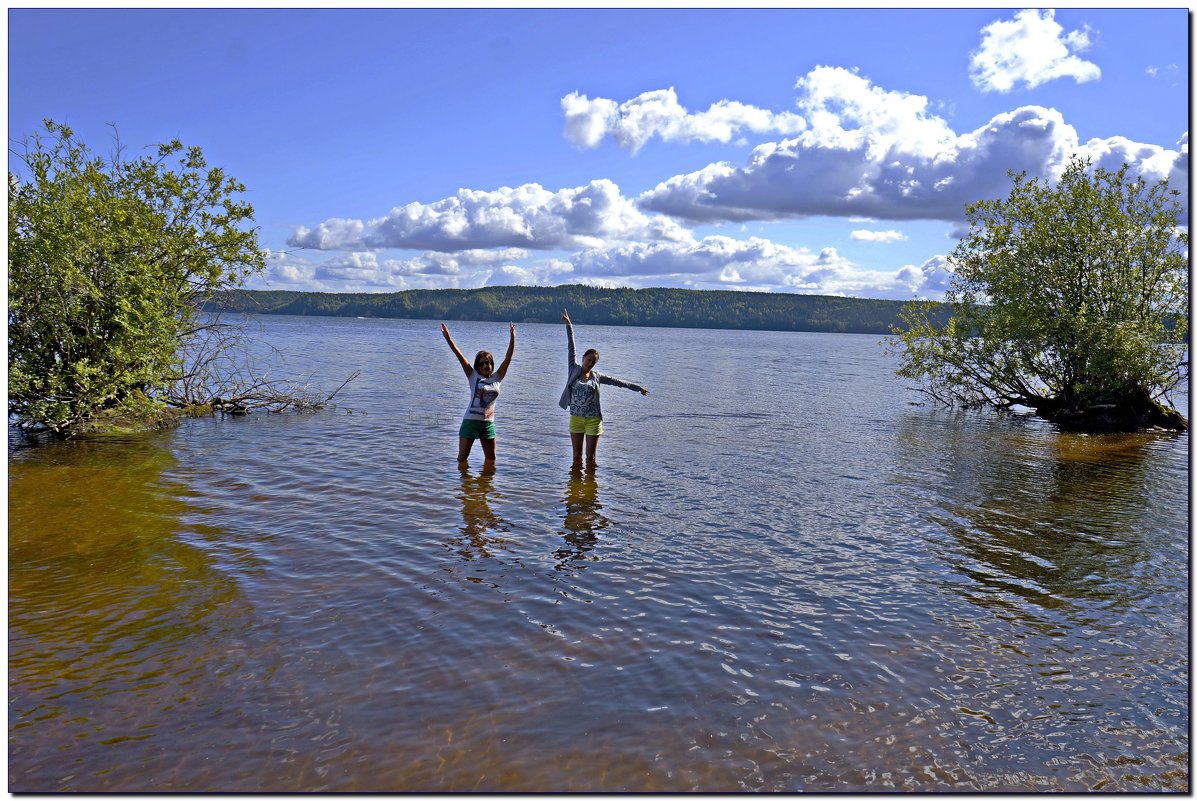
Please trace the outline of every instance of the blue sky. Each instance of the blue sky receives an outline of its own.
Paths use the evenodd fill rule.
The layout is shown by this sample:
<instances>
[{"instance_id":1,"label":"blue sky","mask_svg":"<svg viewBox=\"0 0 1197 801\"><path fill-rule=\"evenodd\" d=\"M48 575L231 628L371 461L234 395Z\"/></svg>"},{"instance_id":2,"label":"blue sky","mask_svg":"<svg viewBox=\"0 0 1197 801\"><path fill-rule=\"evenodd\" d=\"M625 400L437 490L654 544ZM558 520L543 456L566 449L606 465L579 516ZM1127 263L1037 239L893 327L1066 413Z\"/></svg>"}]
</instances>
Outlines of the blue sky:
<instances>
[{"instance_id":1,"label":"blue sky","mask_svg":"<svg viewBox=\"0 0 1197 801\"><path fill-rule=\"evenodd\" d=\"M374 291L511 284L690 287L895 298L940 297L951 272L944 260L960 232L966 202L1006 194L1010 168L1052 178L1074 152L1112 168L1127 162L1150 179L1167 178L1188 197L1189 19L1187 6L1146 9L588 9L8 9L9 139L18 144L47 117L70 125L95 151L109 151L112 122L131 151L177 137L246 184L270 266L250 287L328 291Z\"/></svg>"}]
</instances>

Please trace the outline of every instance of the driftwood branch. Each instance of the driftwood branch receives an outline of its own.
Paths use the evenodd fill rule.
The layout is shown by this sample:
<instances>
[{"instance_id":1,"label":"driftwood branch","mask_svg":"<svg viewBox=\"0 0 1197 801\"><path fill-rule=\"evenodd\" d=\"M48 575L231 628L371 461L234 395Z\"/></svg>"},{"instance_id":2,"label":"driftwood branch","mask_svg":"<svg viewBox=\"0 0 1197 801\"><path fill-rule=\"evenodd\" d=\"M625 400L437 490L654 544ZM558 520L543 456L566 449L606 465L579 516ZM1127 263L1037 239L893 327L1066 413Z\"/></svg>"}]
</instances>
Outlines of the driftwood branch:
<instances>
[{"instance_id":1,"label":"driftwood branch","mask_svg":"<svg viewBox=\"0 0 1197 801\"><path fill-rule=\"evenodd\" d=\"M332 401L361 371L355 371L330 394L311 384L273 378L256 367L246 346L246 329L249 320L228 324L216 313L194 329L181 351L179 368L161 397L168 405L186 409L209 408L214 414L243 415L255 410L277 413L286 411L311 412L329 407Z\"/></svg>"}]
</instances>

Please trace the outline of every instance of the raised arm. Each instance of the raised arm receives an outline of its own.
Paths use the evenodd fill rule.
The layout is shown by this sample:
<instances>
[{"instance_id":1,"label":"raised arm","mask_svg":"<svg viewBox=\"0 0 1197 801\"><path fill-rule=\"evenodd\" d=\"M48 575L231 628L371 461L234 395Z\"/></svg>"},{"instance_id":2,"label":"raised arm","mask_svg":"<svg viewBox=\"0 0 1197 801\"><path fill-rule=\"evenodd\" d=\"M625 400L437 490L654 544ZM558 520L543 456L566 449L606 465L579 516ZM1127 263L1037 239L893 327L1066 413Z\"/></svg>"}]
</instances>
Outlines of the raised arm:
<instances>
[{"instance_id":1,"label":"raised arm","mask_svg":"<svg viewBox=\"0 0 1197 801\"><path fill-rule=\"evenodd\" d=\"M472 366L462 353L452 338L446 325L442 322L441 327L441 331L454 354L457 358L464 372L467 377L472 377L473 371Z\"/></svg>"},{"instance_id":2,"label":"raised arm","mask_svg":"<svg viewBox=\"0 0 1197 801\"><path fill-rule=\"evenodd\" d=\"M562 318L566 326L567 333L568 349L567 351L568 367L571 368L580 366L576 358L576 350L571 321L567 310L563 310Z\"/></svg>"},{"instance_id":3,"label":"raised arm","mask_svg":"<svg viewBox=\"0 0 1197 801\"><path fill-rule=\"evenodd\" d=\"M514 323L509 323L510 329L510 338L508 348L504 359L495 374L500 381L504 379L513 356L515 349L515 340L516 340Z\"/></svg>"},{"instance_id":4,"label":"raised arm","mask_svg":"<svg viewBox=\"0 0 1197 801\"><path fill-rule=\"evenodd\" d=\"M599 379L600 383L621 387L637 391L644 395L648 394L647 388L635 383L630 382L605 374L600 374Z\"/></svg>"}]
</instances>

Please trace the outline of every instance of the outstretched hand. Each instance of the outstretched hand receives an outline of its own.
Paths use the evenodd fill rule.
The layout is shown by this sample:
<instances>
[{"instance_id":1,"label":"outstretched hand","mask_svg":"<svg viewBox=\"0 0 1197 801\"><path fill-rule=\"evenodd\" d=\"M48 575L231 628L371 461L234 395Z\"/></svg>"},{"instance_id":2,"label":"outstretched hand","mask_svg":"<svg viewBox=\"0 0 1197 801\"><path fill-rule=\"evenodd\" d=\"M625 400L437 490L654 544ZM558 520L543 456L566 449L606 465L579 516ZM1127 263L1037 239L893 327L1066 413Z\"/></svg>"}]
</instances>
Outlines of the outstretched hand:
<instances>
[{"instance_id":1,"label":"outstretched hand","mask_svg":"<svg viewBox=\"0 0 1197 801\"><path fill-rule=\"evenodd\" d=\"M648 392L647 388L641 387L639 391L642 395L646 395L649 393Z\"/></svg>"},{"instance_id":2,"label":"outstretched hand","mask_svg":"<svg viewBox=\"0 0 1197 801\"><path fill-rule=\"evenodd\" d=\"M565 324L573 326L568 313L568 311L563 309L562 318Z\"/></svg>"},{"instance_id":3,"label":"outstretched hand","mask_svg":"<svg viewBox=\"0 0 1197 801\"><path fill-rule=\"evenodd\" d=\"M450 334L446 324L442 322L440 327L443 335L448 339L450 338Z\"/></svg>"}]
</instances>

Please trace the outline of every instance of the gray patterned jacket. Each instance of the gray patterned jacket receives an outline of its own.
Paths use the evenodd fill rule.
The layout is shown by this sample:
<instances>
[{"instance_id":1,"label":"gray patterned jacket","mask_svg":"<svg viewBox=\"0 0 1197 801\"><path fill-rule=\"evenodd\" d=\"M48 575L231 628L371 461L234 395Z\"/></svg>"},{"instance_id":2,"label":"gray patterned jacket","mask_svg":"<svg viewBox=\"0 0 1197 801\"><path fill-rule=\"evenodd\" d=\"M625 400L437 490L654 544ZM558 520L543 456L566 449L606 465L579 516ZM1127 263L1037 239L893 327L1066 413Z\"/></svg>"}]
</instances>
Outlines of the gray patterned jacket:
<instances>
[{"instance_id":1,"label":"gray patterned jacket","mask_svg":"<svg viewBox=\"0 0 1197 801\"><path fill-rule=\"evenodd\" d=\"M568 379L559 401L559 407L569 410L571 395L571 386L582 372L582 365L577 361L572 325L566 325L568 341ZM643 391L641 386L618 378L600 373L592 369L591 373L595 376L599 384L606 384L638 391ZM601 403L599 416L601 419Z\"/></svg>"}]
</instances>

